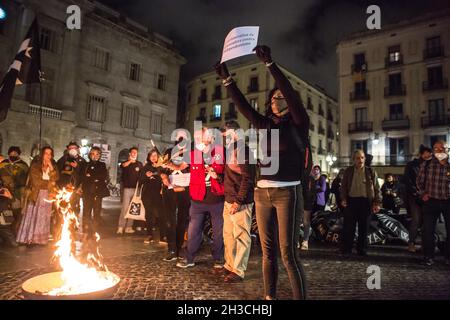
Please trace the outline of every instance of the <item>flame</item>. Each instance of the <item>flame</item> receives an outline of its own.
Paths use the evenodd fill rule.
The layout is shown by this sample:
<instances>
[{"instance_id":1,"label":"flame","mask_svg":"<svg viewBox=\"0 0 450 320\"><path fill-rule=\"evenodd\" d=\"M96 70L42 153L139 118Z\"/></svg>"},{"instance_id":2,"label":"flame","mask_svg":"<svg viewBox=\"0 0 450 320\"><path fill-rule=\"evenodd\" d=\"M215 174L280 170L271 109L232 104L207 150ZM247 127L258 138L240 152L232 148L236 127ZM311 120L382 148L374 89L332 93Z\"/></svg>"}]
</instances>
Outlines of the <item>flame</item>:
<instances>
[{"instance_id":1,"label":"flame","mask_svg":"<svg viewBox=\"0 0 450 320\"><path fill-rule=\"evenodd\" d=\"M60 238L56 244L56 248L53 258L58 260L59 264L62 269L61 278L63 282L62 286L51 290L45 294L52 295L74 295L104 290L114 285L117 281L116 276L108 271L107 267L101 262L102 258L97 245L95 252L88 252L86 257L87 263L82 263L76 258L74 250L74 240L72 237L71 229L79 227L79 223L76 215L70 205L71 194L74 192L69 189L64 188L59 190L53 202L56 204L56 209L62 214L63 222ZM100 239L99 233L95 233L95 240L97 244ZM98 270L103 269L104 273Z\"/></svg>"}]
</instances>

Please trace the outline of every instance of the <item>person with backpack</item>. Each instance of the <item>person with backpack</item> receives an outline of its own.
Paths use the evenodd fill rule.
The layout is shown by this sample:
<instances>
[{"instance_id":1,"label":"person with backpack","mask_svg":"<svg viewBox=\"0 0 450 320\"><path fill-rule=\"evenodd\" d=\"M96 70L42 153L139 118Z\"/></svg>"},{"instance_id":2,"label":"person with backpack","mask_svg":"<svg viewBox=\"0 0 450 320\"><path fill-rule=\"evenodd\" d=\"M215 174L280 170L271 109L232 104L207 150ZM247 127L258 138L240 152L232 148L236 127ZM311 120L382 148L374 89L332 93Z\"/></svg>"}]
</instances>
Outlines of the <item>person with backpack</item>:
<instances>
[{"instance_id":1,"label":"person with backpack","mask_svg":"<svg viewBox=\"0 0 450 320\"><path fill-rule=\"evenodd\" d=\"M347 168L344 173L341 186L341 203L344 208L343 235L343 239L341 252L345 255L351 254L355 235L356 224L358 227L357 253L361 256L367 255L366 251L367 245L367 236L369 223L369 219L371 212L377 213L380 209L381 201L380 188L376 172L372 168L365 166L365 155L363 150L356 150L353 154L354 165Z\"/></svg>"},{"instance_id":2,"label":"person with backpack","mask_svg":"<svg viewBox=\"0 0 450 320\"><path fill-rule=\"evenodd\" d=\"M217 63L215 67L217 73L222 80L230 97L241 113L260 133L261 146L266 149L272 160L259 164L260 172L254 194L257 220L261 242L263 257L262 265L264 285L264 299L269 300L276 299L278 274L277 252L280 248L282 260L288 274L294 299L306 299L306 293L304 273L297 258L296 245L298 240L294 238L297 234L298 190L301 184L302 171L301 150L298 146L297 140L307 143L309 131L309 117L298 94L276 63L272 60L270 47L265 46L256 46L255 51L257 57L264 63L275 80L276 86L269 92L266 115L262 115L253 108L246 99L229 73L225 63ZM270 170L278 160L278 170ZM279 141L270 141L279 133Z\"/></svg>"}]
</instances>

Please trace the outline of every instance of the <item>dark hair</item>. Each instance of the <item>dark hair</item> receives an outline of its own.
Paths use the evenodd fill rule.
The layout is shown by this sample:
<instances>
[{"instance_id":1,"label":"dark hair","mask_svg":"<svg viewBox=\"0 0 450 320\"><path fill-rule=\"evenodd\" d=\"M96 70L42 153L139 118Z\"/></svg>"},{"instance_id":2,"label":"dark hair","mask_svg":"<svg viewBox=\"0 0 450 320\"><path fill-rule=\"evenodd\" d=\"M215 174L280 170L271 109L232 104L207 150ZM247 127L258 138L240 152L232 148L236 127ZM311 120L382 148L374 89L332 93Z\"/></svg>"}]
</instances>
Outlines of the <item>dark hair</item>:
<instances>
[{"instance_id":1,"label":"dark hair","mask_svg":"<svg viewBox=\"0 0 450 320\"><path fill-rule=\"evenodd\" d=\"M158 156L158 151L155 149L151 149L148 153L146 160L147 162L151 163L151 162L150 158L153 153L157 153Z\"/></svg>"},{"instance_id":2,"label":"dark hair","mask_svg":"<svg viewBox=\"0 0 450 320\"><path fill-rule=\"evenodd\" d=\"M50 150L53 158L54 154L54 151L52 147L48 146L44 146L41 150L41 156L42 158L46 150Z\"/></svg>"},{"instance_id":3,"label":"dark hair","mask_svg":"<svg viewBox=\"0 0 450 320\"><path fill-rule=\"evenodd\" d=\"M94 146L90 149L90 153L92 151L96 151L100 153L101 155L102 151L101 148L96 146Z\"/></svg>"},{"instance_id":4,"label":"dark hair","mask_svg":"<svg viewBox=\"0 0 450 320\"><path fill-rule=\"evenodd\" d=\"M386 173L385 175L385 179L386 179L390 176L392 176L394 179L394 175L391 173Z\"/></svg>"},{"instance_id":5,"label":"dark hair","mask_svg":"<svg viewBox=\"0 0 450 320\"><path fill-rule=\"evenodd\" d=\"M8 155L12 152L17 152L19 156L21 154L21 150L19 146L11 146L8 150Z\"/></svg>"},{"instance_id":6,"label":"dark hair","mask_svg":"<svg viewBox=\"0 0 450 320\"><path fill-rule=\"evenodd\" d=\"M320 170L318 171L322 171L320 166L318 165L314 165L316 166L313 166L312 170L316 169L317 168Z\"/></svg>"},{"instance_id":7,"label":"dark hair","mask_svg":"<svg viewBox=\"0 0 450 320\"><path fill-rule=\"evenodd\" d=\"M132 147L129 149L129 153L133 152L131 151L134 150L138 151L138 148L136 147Z\"/></svg>"},{"instance_id":8,"label":"dark hair","mask_svg":"<svg viewBox=\"0 0 450 320\"><path fill-rule=\"evenodd\" d=\"M268 94L267 99L265 104L266 108L266 116L274 115L271 107L271 101L272 97L279 88L275 86L275 87L270 90Z\"/></svg>"}]
</instances>

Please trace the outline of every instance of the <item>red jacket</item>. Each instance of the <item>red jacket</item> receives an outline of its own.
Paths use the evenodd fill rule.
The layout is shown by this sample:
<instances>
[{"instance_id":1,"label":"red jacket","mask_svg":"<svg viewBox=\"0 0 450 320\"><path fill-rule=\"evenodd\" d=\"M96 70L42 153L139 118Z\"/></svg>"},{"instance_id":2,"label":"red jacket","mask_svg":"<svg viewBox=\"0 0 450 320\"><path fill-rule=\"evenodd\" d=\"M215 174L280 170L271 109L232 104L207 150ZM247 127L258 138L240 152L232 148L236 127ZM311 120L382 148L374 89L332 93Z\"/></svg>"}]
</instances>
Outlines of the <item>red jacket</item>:
<instances>
[{"instance_id":1,"label":"red jacket","mask_svg":"<svg viewBox=\"0 0 450 320\"><path fill-rule=\"evenodd\" d=\"M191 163L190 168L190 179L189 190L192 200L199 201L203 201L206 194L206 184L205 179L206 175L205 171L206 171L203 159L203 153L195 148L190 154ZM224 150L222 146L216 145L211 151L211 156L212 160L210 165L218 175L222 175L224 172L225 163ZM223 179L218 179L218 180L211 178L211 192L218 196L224 195L224 188Z\"/></svg>"}]
</instances>

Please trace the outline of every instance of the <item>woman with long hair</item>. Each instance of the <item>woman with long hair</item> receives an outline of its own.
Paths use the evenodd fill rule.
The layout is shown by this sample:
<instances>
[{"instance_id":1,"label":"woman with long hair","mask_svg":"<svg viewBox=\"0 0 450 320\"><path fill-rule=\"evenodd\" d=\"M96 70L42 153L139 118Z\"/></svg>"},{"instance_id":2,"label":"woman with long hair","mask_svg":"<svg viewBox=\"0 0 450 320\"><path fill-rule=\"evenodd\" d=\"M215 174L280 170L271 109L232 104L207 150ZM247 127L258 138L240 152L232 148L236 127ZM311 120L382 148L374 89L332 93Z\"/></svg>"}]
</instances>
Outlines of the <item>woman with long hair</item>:
<instances>
[{"instance_id":1,"label":"woman with long hair","mask_svg":"<svg viewBox=\"0 0 450 320\"><path fill-rule=\"evenodd\" d=\"M267 150L266 154L270 157L270 163L260 163L260 173L254 195L257 219L263 255L263 275L266 301L276 299L276 291L278 274L277 253L278 249L277 245L278 241L282 259L288 274L294 299L305 299L306 293L303 269L297 259L296 244L299 239L295 239L296 215L298 189L301 185L302 165L302 150L300 144L304 145L308 142L309 124L309 117L297 93L281 70L272 60L270 47L258 45L255 49L256 55L266 66L275 80L276 87L271 90L268 97L266 115L262 115L250 105L233 80L224 63L217 63L215 67L217 74L222 78L229 95L239 110L250 122L257 129L265 129L259 134L264 146ZM278 132L280 141L271 141ZM272 164L276 165L278 160L278 170L272 170Z\"/></svg>"},{"instance_id":2,"label":"woman with long hair","mask_svg":"<svg viewBox=\"0 0 450 320\"><path fill-rule=\"evenodd\" d=\"M48 146L42 149L38 158L32 162L28 178L27 189L27 201L24 213L17 236L17 243L30 245L35 244L43 245L47 244L49 238L52 207L50 199L54 197L56 190L56 185L59 175L54 157L54 153L52 148Z\"/></svg>"}]
</instances>

